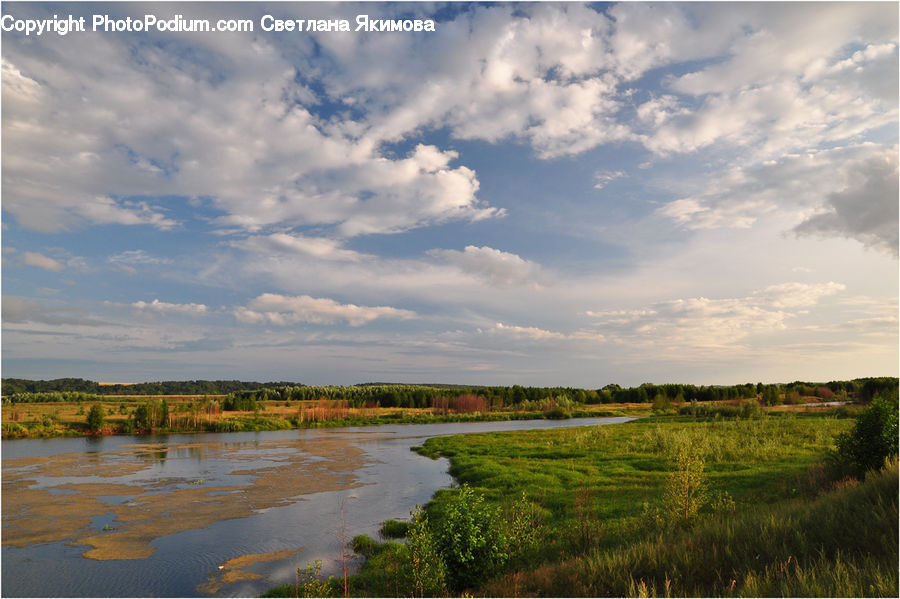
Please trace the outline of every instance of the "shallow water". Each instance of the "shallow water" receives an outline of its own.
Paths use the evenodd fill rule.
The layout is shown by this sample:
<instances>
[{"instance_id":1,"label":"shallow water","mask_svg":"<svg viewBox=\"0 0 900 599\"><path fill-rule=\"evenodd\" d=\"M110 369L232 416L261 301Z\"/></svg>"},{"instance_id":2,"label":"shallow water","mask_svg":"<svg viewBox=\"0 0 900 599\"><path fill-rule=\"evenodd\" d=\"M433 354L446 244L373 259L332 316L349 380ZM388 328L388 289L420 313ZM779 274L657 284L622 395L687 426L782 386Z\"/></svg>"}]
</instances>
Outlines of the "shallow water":
<instances>
[{"instance_id":1,"label":"shallow water","mask_svg":"<svg viewBox=\"0 0 900 599\"><path fill-rule=\"evenodd\" d=\"M406 519L416 504L425 504L438 489L451 486L447 460L430 460L409 450L429 437L466 433L611 424L632 418L595 418L558 421L547 420L406 425L270 432L4 441L2 446L2 596L99 596L254 596L276 584L294 581L296 568L321 559L325 575L341 571L340 526L342 504L346 539L362 533L376 538L381 522L389 518Z\"/></svg>"}]
</instances>

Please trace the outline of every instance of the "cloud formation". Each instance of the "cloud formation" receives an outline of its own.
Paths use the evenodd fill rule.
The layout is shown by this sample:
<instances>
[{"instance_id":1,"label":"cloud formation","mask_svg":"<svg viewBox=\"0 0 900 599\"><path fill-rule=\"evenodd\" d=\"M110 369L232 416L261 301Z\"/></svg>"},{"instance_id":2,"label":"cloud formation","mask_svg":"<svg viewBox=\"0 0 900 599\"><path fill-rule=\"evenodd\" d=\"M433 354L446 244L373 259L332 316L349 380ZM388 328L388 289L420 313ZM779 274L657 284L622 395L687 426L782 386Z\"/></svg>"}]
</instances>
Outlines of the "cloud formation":
<instances>
[{"instance_id":1,"label":"cloud formation","mask_svg":"<svg viewBox=\"0 0 900 599\"><path fill-rule=\"evenodd\" d=\"M175 303L162 302L157 299L155 299L150 302L138 301L131 304L136 310L143 311L151 311L159 313L169 313L193 315L199 315L206 314L208 309L206 305L194 303L187 303L183 304Z\"/></svg>"},{"instance_id":2,"label":"cloud formation","mask_svg":"<svg viewBox=\"0 0 900 599\"><path fill-rule=\"evenodd\" d=\"M54 259L39 253L33 252L24 252L22 256L23 261L26 265L33 266L54 272L60 272L65 269L65 265Z\"/></svg>"},{"instance_id":3,"label":"cloud formation","mask_svg":"<svg viewBox=\"0 0 900 599\"><path fill-rule=\"evenodd\" d=\"M464 272L475 275L495 285L506 286L538 285L544 278L539 265L524 259L517 255L486 246L478 247L469 245L465 247L463 251L444 249L436 249L429 252L432 256L441 258L454 265Z\"/></svg>"},{"instance_id":4,"label":"cloud formation","mask_svg":"<svg viewBox=\"0 0 900 599\"><path fill-rule=\"evenodd\" d=\"M369 307L350 304L341 304L331 298L314 298L306 295L298 296L288 296L270 293L265 293L251 300L247 306L237 307L234 311L235 318L244 323L266 323L284 326L298 323L331 324L344 321L353 326L360 326L380 318L406 320L418 317L413 311L384 306Z\"/></svg>"},{"instance_id":5,"label":"cloud formation","mask_svg":"<svg viewBox=\"0 0 900 599\"><path fill-rule=\"evenodd\" d=\"M664 301L641 309L608 311L588 311L587 315L595 319L595 329L614 342L629 344L651 345L676 350L680 348L686 351L698 349L721 351L732 351L749 336L774 332L787 328L789 320L797 315L787 309L814 306L824 297L836 294L845 289L845 285L837 283L811 284L792 282L767 287L747 297L714 299L702 297Z\"/></svg>"}]
</instances>

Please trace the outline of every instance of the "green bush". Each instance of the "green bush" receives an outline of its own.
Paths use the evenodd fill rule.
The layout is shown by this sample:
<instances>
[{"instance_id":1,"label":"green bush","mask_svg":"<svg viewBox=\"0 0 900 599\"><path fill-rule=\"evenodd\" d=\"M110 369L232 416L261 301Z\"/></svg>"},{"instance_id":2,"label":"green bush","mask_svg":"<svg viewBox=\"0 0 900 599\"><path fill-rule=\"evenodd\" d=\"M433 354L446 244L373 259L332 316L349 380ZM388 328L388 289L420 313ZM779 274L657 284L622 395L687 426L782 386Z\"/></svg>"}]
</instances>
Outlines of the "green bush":
<instances>
[{"instance_id":1,"label":"green bush","mask_svg":"<svg viewBox=\"0 0 900 599\"><path fill-rule=\"evenodd\" d=\"M423 597L429 597L445 594L447 585L447 566L439 550L436 538L429 526L427 515L417 507L407 531L408 541L409 563L414 596Z\"/></svg>"},{"instance_id":2,"label":"green bush","mask_svg":"<svg viewBox=\"0 0 900 599\"><path fill-rule=\"evenodd\" d=\"M88 430L97 431L103 427L104 421L106 414L101 404L94 404L90 409L86 421Z\"/></svg>"},{"instance_id":3,"label":"green bush","mask_svg":"<svg viewBox=\"0 0 900 599\"><path fill-rule=\"evenodd\" d=\"M477 587L503 567L508 559L508 539L503 530L499 508L487 504L483 495L477 493L465 483L447 504L441 518L436 520L433 525L436 545L446 564L450 585L455 590Z\"/></svg>"},{"instance_id":4,"label":"green bush","mask_svg":"<svg viewBox=\"0 0 900 599\"><path fill-rule=\"evenodd\" d=\"M898 398L896 389L893 393L880 395L874 398L869 408L857 416L854 426L851 430L839 435L836 440L836 448L829 456L834 476L849 475L864 477L867 471L881 469L886 458L898 456Z\"/></svg>"},{"instance_id":5,"label":"green bush","mask_svg":"<svg viewBox=\"0 0 900 599\"><path fill-rule=\"evenodd\" d=\"M705 502L706 496L706 479L704 471L704 460L699 447L685 440L676 449L672 458L674 469L667 478L665 490L665 502L670 522L686 522L692 519Z\"/></svg>"},{"instance_id":6,"label":"green bush","mask_svg":"<svg viewBox=\"0 0 900 599\"><path fill-rule=\"evenodd\" d=\"M384 522L381 527L379 532L383 538L403 538L407 536L407 532L410 525L409 523L390 519Z\"/></svg>"},{"instance_id":7,"label":"green bush","mask_svg":"<svg viewBox=\"0 0 900 599\"><path fill-rule=\"evenodd\" d=\"M367 558L374 554L379 544L373 539L367 535L356 535L351 542L351 546L354 552L362 556Z\"/></svg>"}]
</instances>

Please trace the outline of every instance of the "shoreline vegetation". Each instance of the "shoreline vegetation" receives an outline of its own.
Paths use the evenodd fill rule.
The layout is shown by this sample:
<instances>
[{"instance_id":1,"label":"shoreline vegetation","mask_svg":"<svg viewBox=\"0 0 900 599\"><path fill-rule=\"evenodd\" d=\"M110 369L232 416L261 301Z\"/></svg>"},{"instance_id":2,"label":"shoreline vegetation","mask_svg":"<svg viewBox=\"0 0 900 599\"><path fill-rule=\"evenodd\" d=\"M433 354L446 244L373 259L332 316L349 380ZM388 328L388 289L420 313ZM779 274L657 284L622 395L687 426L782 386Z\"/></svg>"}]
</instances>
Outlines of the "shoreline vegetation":
<instances>
[{"instance_id":1,"label":"shoreline vegetation","mask_svg":"<svg viewBox=\"0 0 900 599\"><path fill-rule=\"evenodd\" d=\"M48 381L3 378L2 439L11 439L122 434L165 434L207 432L234 432L376 425L644 415L680 410L703 411L712 406L727 406L736 413L761 407L770 410L814 410L823 408L806 406L827 402L869 401L878 392L897 387L897 378L884 377L822 383L797 382L781 385L759 383L729 386L659 385L645 384L627 389L614 384L598 389L442 385L370 384L320 387L281 383L248 383L237 381L175 381L129 384L107 384L79 379L59 379Z\"/></svg>"},{"instance_id":2,"label":"shoreline vegetation","mask_svg":"<svg viewBox=\"0 0 900 599\"><path fill-rule=\"evenodd\" d=\"M265 596L608 596L612 597L733 596L859 596L896 597L898 592L897 391L895 387L853 412L838 406L812 413L734 409L727 405L706 405L704 410L681 409L618 425L433 437L414 450L428 457L447 457L458 487L439 491L424 508L415 507L407 521L385 521L379 540L362 535L352 539L351 546L362 562L358 572L346 578L319 577L319 564L299 568L296 581L271 589Z\"/></svg>"},{"instance_id":3,"label":"shoreline vegetation","mask_svg":"<svg viewBox=\"0 0 900 599\"><path fill-rule=\"evenodd\" d=\"M650 384L628 389L612 386L599 389L385 385L342 387L289 386L239 390L223 395L95 395L69 390L11 394L3 399L3 437L55 434L157 433L337 426L362 424L619 415L646 415L623 424L432 437L413 450L429 458L446 457L457 486L438 491L427 505L414 507L406 521L385 521L378 540L364 535L346 539L341 578L321 576L322 562L307 563L290 583L272 589L264 596L305 597L392 596L859 596L896 597L898 589L898 380L892 377L829 382L713 387Z\"/></svg>"}]
</instances>

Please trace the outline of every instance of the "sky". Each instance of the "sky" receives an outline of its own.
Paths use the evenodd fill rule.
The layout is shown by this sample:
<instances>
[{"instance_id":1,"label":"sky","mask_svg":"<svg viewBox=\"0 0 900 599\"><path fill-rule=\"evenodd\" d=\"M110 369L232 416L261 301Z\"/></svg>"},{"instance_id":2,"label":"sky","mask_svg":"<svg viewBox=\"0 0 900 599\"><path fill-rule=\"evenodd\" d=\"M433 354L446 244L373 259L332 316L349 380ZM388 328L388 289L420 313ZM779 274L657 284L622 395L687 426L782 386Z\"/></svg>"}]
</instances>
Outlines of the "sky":
<instances>
[{"instance_id":1,"label":"sky","mask_svg":"<svg viewBox=\"0 0 900 599\"><path fill-rule=\"evenodd\" d=\"M2 76L2 376L26 378L79 377L108 382L203 379L279 380L313 384L388 382L600 387L607 384L823 381L898 374L898 3L539 3L463 3L124 3L3 3ZM93 15L251 21L254 31L91 31ZM264 18L348 20L350 31L263 31ZM24 34L15 22L86 16L86 32ZM355 31L358 17L434 21L434 31Z\"/></svg>"}]
</instances>

